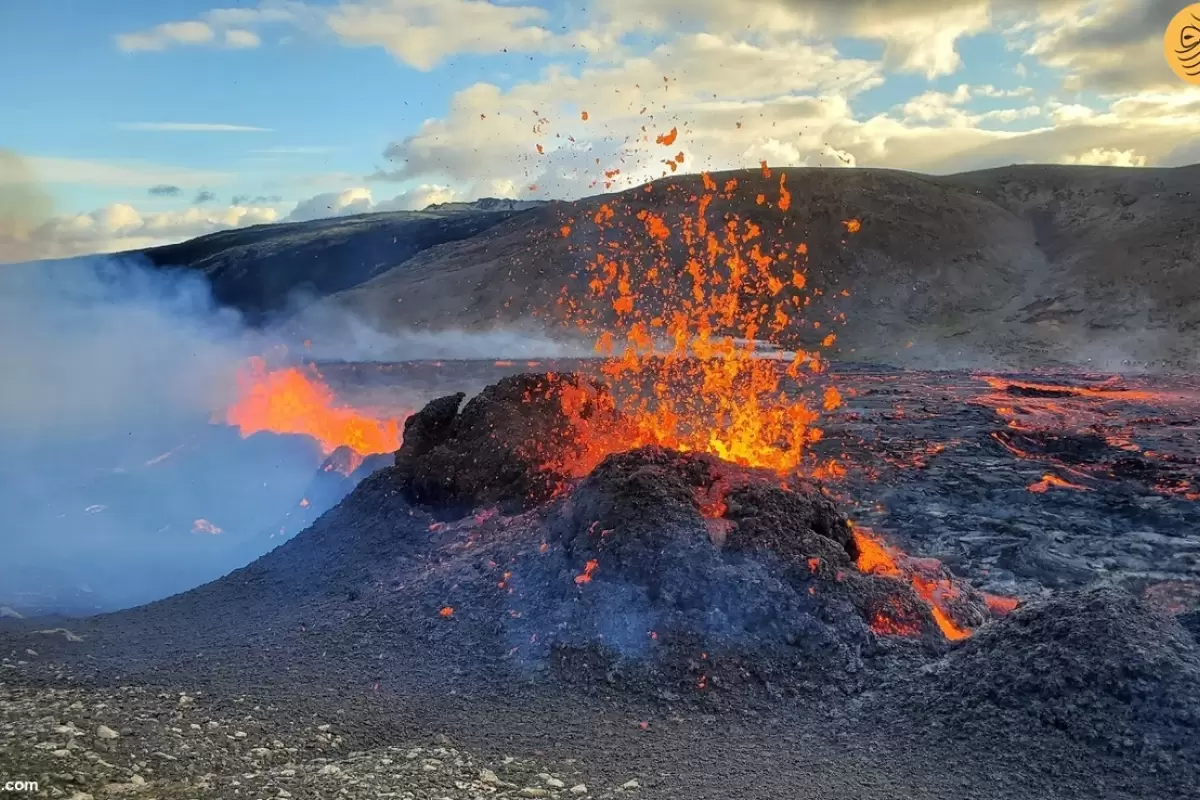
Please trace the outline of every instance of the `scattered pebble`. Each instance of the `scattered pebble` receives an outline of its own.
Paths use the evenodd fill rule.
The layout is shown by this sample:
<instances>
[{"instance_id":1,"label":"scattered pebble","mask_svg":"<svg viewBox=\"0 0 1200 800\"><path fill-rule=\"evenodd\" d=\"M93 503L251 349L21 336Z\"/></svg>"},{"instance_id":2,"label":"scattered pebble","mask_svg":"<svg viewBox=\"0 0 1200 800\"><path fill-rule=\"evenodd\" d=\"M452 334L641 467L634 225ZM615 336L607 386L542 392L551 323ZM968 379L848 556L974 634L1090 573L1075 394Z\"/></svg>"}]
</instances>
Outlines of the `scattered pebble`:
<instances>
[{"instance_id":1,"label":"scattered pebble","mask_svg":"<svg viewBox=\"0 0 1200 800\"><path fill-rule=\"evenodd\" d=\"M266 702L249 715L254 702L231 700L246 710L226 717L216 715L199 692L161 692L138 686L99 689L26 687L18 683L0 687L0 774L9 774L19 764L22 776L42 783L43 796L60 800L128 799L135 800L199 800L204 797L252 798L335 797L341 800L420 800L589 797L576 760L562 761L556 766L512 754L494 762L455 746L447 736L434 737L434 745L414 746L405 742L364 751L343 744L327 723L316 726L323 741L313 737L313 727L269 723ZM621 795L616 789L598 794L596 800L610 800Z\"/></svg>"}]
</instances>

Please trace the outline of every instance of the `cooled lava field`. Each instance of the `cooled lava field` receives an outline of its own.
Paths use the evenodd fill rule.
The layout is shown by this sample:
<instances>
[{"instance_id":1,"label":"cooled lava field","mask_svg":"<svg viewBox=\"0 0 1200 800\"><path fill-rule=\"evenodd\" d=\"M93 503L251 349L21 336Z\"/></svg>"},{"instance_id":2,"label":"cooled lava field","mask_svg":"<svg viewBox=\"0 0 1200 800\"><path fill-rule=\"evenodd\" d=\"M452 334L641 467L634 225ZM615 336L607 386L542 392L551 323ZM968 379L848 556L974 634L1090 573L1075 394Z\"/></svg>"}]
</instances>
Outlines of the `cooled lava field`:
<instances>
[{"instance_id":1,"label":"cooled lava field","mask_svg":"<svg viewBox=\"0 0 1200 800\"><path fill-rule=\"evenodd\" d=\"M646 442L597 362L324 364L321 373L345 403L381 409L389 396L439 395L405 423L401 450L309 528L248 566L203 587L139 608L85 620L4 620L2 767L24 766L61 791L157 791L153 796L438 797L1150 797L1189 796L1200 776L1200 562L1197 386L1179 377L905 372L883 367L834 365L803 385L828 403L802 465L780 471ZM25 733L16 714L41 708L46 726Z\"/></svg>"}]
</instances>

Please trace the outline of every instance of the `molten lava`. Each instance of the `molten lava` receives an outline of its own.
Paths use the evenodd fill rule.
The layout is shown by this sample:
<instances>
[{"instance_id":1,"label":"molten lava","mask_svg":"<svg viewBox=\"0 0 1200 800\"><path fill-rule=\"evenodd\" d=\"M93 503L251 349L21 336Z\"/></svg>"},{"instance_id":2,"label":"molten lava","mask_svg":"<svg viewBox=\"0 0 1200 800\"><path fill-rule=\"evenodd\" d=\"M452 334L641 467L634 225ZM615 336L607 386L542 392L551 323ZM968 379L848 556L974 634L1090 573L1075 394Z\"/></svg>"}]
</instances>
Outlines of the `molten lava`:
<instances>
[{"instance_id":1,"label":"molten lava","mask_svg":"<svg viewBox=\"0 0 1200 800\"><path fill-rule=\"evenodd\" d=\"M921 632L920 620L915 618L894 599L889 599L884 608L875 613L868 625L874 633L881 635L886 635L912 637L919 636Z\"/></svg>"},{"instance_id":2,"label":"molten lava","mask_svg":"<svg viewBox=\"0 0 1200 800\"><path fill-rule=\"evenodd\" d=\"M592 575L598 567L598 561L593 559L586 562L583 572L574 577L574 582L579 585L583 585L589 583L592 579Z\"/></svg>"},{"instance_id":3,"label":"molten lava","mask_svg":"<svg viewBox=\"0 0 1200 800\"><path fill-rule=\"evenodd\" d=\"M317 442L326 456L341 447L348 447L360 456L395 451L400 447L402 420L376 417L355 409L338 405L332 391L314 368L289 367L269 370L262 358L251 358L238 374L239 398L226 412L224 421L239 428L243 438L261 431L309 436Z\"/></svg>"},{"instance_id":4,"label":"molten lava","mask_svg":"<svg viewBox=\"0 0 1200 800\"><path fill-rule=\"evenodd\" d=\"M690 209L673 216L613 200L600 205L591 220L599 234L599 243L590 247L585 276L592 301L579 303L565 291L560 303L567 318L595 339L595 350L606 359L603 368L634 428L622 448L653 444L684 451L704 451L734 463L792 473L802 466L808 449L823 433L816 425L821 408L829 412L843 403L836 388L826 388L820 397L806 398L789 384L826 370L820 347L831 347L837 339L803 316L817 290L806 290L806 244L789 240L781 227L776 238L764 236L765 219L744 219L732 211L717 216L709 207L733 205L739 190L736 178L720 185L705 172L700 196L689 197ZM800 329L816 331L819 343L814 349L780 353L789 361L763 357L762 345L795 336ZM791 205L785 174L779 174L775 203L760 196L758 205L778 216ZM679 187L646 185L644 193L679 191ZM571 220L561 228L569 236L577 221Z\"/></svg>"},{"instance_id":5,"label":"molten lava","mask_svg":"<svg viewBox=\"0 0 1200 800\"><path fill-rule=\"evenodd\" d=\"M856 564L860 572L906 580L928 607L937 626L947 640L958 641L970 636L972 631L954 622L949 604L958 594L958 590L950 580L940 575L941 564L932 559L913 559L889 547L868 529L853 525L853 534L859 555ZM920 623L906 618L898 605L889 606L889 613L880 612L868 623L874 632L887 635L920 635ZM993 595L984 595L988 608L1001 616L1016 607L1017 600Z\"/></svg>"},{"instance_id":6,"label":"molten lava","mask_svg":"<svg viewBox=\"0 0 1200 800\"><path fill-rule=\"evenodd\" d=\"M1042 479L1032 484L1027 487L1030 492L1039 493L1045 493L1051 488L1061 488L1082 491L1091 491L1088 487L1073 483L1052 474L1044 474Z\"/></svg>"}]
</instances>

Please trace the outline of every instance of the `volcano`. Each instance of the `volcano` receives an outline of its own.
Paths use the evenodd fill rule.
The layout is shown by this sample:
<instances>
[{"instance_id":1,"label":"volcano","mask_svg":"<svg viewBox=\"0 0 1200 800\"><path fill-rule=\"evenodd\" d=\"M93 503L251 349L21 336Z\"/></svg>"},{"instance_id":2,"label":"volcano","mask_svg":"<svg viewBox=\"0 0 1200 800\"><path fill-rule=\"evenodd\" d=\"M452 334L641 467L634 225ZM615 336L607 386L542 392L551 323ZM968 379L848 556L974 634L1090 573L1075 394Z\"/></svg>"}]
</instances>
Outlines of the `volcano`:
<instances>
[{"instance_id":1,"label":"volcano","mask_svg":"<svg viewBox=\"0 0 1200 800\"><path fill-rule=\"evenodd\" d=\"M317 314L355 309L382 332L413 324L541 323L594 345L589 360L317 363L308 343L244 365L240 400L213 419L232 437L299 436L324 463L282 520L265 531L277 548L214 582L138 608L70 623L3 618L0 772L13 751L50 784L66 773L87 794L155 791L155 796L389 796L454 769L428 796L781 797L1189 796L1199 779L1196 642L1200 387L1179 376L1105 376L1057 371L992 374L903 370L861 359L893 355L925 334L1021 358L1092 325L1075 307L1080 294L1039 295L1046 270L1077 277L1102 223L1109 241L1129 242L1136 226L1090 214L1098 202L1015 171L929 180L889 172L772 170L681 177L610 196L501 214L473 231L464 208L436 228L450 239L404 254L403 270L374 259L317 287L326 296L288 322L303 332ZM216 251L242 237L281 245L269 266L283 284L295 227L209 238ZM208 263L232 302L255 276L237 249ZM348 236L362 226L386 250L387 219L331 225ZM191 523L198 541L214 540L223 520L207 513ZM252 293L240 302L255 314L279 307ZM444 291L449 279L475 281L474 295ZM827 190L841 180L854 202L831 202ZM526 768L510 751L558 763ZM372 781L402 773L400 788Z\"/></svg>"},{"instance_id":2,"label":"volcano","mask_svg":"<svg viewBox=\"0 0 1200 800\"><path fill-rule=\"evenodd\" d=\"M907 555L847 517L843 502L820 479L635 441L637 408L592 375L559 372L510 374L469 399L460 393L433 400L405 421L402 446L329 511L269 554L217 581L147 606L71 623L69 638L36 621L5 620L8 665L19 686L48 680L41 664L81 686L149 685L238 706L250 694L334 716L356 741L380 743L402 733L384 719L432 717L442 729L483 730L529 748L550 723L581 751L598 748L609 768L660 755L613 756L638 743L582 744L596 735L589 718L615 713L666 753L685 746L686 719L716 719L715 714L762 720L762 732L721 724L722 740L776 754L800 726L829 741L809 744L817 754L852 736L929 780L944 772L914 760L934 742L959 766L1023 758L1046 767L1068 758L1078 776L1090 771L1167 796L1195 775L1200 670L1195 641L1181 623L1124 590L1103 586L1027 603L982 592L936 560ZM1135 764L1156 764L1157 775L1138 775ZM1021 744L997 751L997 735Z\"/></svg>"},{"instance_id":3,"label":"volcano","mask_svg":"<svg viewBox=\"0 0 1200 800\"><path fill-rule=\"evenodd\" d=\"M650 692L733 682L793 685L795 670L853 684L869 658L902 650L941 652L949 641L943 631L969 631L993 617L985 596L946 575L901 570L879 543L853 528L823 487L809 480L652 445L623 450L623 429L631 426L604 385L571 373L510 375L465 403L460 393L435 400L408 419L394 465L373 472L312 527L252 564L201 588L110 618L118 626L188 629L199 645L220 646L282 627L343 633L381 614L396 623L391 639L406 631L456 663L518 674L554 670L578 659L627 674ZM923 589L941 581L945 592Z\"/></svg>"}]
</instances>

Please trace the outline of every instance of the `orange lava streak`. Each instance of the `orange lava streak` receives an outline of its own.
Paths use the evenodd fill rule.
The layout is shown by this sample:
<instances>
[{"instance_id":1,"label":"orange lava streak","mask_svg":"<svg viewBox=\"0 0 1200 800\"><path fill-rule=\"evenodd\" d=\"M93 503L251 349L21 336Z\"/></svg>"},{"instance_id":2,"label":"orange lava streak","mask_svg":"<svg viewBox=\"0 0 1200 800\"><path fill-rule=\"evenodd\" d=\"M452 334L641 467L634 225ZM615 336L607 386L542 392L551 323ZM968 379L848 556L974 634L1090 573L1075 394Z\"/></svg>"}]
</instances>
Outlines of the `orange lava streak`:
<instances>
[{"instance_id":1,"label":"orange lava streak","mask_svg":"<svg viewBox=\"0 0 1200 800\"><path fill-rule=\"evenodd\" d=\"M1126 390L1110 387L1114 384L1106 380L1106 385L1097 386L1046 384L1015 380L1008 380L1001 377L982 375L978 377L995 390L1006 391L1009 387L1044 392L1062 392L1064 397L1076 396L1100 399L1135 401L1147 401L1162 400L1164 395L1142 390Z\"/></svg>"},{"instance_id":2,"label":"orange lava streak","mask_svg":"<svg viewBox=\"0 0 1200 800\"><path fill-rule=\"evenodd\" d=\"M598 567L598 560L588 560L585 565L583 573L575 576L574 581L577 585L581 585L589 583L592 579L592 575Z\"/></svg>"},{"instance_id":3,"label":"orange lava streak","mask_svg":"<svg viewBox=\"0 0 1200 800\"><path fill-rule=\"evenodd\" d=\"M225 422L239 428L243 438L261 431L306 435L316 440L326 455L344 445L361 455L390 452L399 449L401 436L400 420L376 418L353 409L337 405L332 391L321 379L315 369L308 371L296 367L268 370L262 358L250 358L238 375L239 399L226 411Z\"/></svg>"},{"instance_id":4,"label":"orange lava streak","mask_svg":"<svg viewBox=\"0 0 1200 800\"><path fill-rule=\"evenodd\" d=\"M864 532L862 528L856 527L854 531L854 537L859 553L856 565L860 572L901 578L902 574L890 552L880 540Z\"/></svg>"},{"instance_id":5,"label":"orange lava streak","mask_svg":"<svg viewBox=\"0 0 1200 800\"><path fill-rule=\"evenodd\" d=\"M987 606L992 613L997 616L1006 616L1016 609L1019 603L1018 599L997 595L983 593L984 599Z\"/></svg>"},{"instance_id":6,"label":"orange lava streak","mask_svg":"<svg viewBox=\"0 0 1200 800\"><path fill-rule=\"evenodd\" d=\"M1062 488L1083 491L1091 491L1088 487L1072 483L1056 476L1051 474L1045 474L1042 479L1026 487L1030 492L1039 493L1045 493L1051 488Z\"/></svg>"},{"instance_id":7,"label":"orange lava streak","mask_svg":"<svg viewBox=\"0 0 1200 800\"><path fill-rule=\"evenodd\" d=\"M969 637L972 633L970 630L956 626L950 618L935 605L931 605L930 608L933 617L939 628L947 640L952 641L958 641Z\"/></svg>"},{"instance_id":8,"label":"orange lava streak","mask_svg":"<svg viewBox=\"0 0 1200 800\"><path fill-rule=\"evenodd\" d=\"M859 554L856 564L860 572L884 576L908 581L916 593L929 608L934 621L945 638L950 641L958 641L969 637L973 631L955 624L946 602L953 600L958 591L949 579L924 577L912 568L907 557L898 550L892 550L868 529L853 525L853 533ZM902 620L894 614L877 614L868 624L875 632L891 635L920 635L920 625ZM985 600L994 613L1005 614L1016 606L1016 600L987 594ZM906 563L902 569L900 561ZM900 608L894 607L898 614Z\"/></svg>"}]
</instances>

